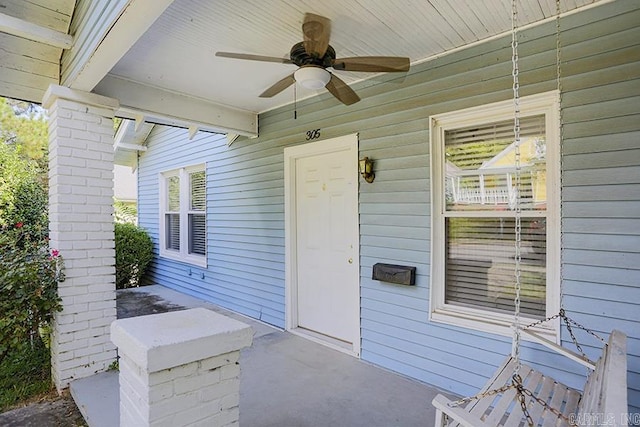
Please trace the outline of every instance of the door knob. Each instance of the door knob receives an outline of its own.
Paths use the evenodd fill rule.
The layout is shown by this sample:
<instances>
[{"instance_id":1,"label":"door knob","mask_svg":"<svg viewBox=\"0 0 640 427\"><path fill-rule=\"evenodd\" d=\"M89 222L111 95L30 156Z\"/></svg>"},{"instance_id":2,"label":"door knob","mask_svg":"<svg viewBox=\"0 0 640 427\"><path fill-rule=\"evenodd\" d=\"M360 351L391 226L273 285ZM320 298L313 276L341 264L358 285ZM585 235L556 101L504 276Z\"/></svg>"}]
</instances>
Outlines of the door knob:
<instances>
[{"instance_id":1,"label":"door knob","mask_svg":"<svg viewBox=\"0 0 640 427\"><path fill-rule=\"evenodd\" d=\"M348 261L349 264L352 264L353 262L353 258L349 258Z\"/></svg>"}]
</instances>

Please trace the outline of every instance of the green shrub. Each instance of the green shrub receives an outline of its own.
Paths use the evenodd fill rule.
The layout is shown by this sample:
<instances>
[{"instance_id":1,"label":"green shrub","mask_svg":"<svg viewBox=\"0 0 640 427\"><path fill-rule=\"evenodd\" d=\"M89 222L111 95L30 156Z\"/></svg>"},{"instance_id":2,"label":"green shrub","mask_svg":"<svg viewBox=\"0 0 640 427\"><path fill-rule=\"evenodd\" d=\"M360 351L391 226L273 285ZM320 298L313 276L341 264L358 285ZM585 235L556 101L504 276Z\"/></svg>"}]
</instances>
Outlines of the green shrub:
<instances>
[{"instance_id":1,"label":"green shrub","mask_svg":"<svg viewBox=\"0 0 640 427\"><path fill-rule=\"evenodd\" d=\"M139 286L142 278L147 268L153 257L153 244L151 239L145 230L133 224L127 223L115 223L116 276L116 288L121 289Z\"/></svg>"},{"instance_id":2,"label":"green shrub","mask_svg":"<svg viewBox=\"0 0 640 427\"><path fill-rule=\"evenodd\" d=\"M7 355L23 352L41 342L48 345L48 335L49 325L54 313L61 310L60 300L57 295L57 284L64 279L63 262L57 250L47 248L47 240L35 240L24 223L18 222L12 226L4 227L0 233L0 306L0 364Z\"/></svg>"}]
</instances>

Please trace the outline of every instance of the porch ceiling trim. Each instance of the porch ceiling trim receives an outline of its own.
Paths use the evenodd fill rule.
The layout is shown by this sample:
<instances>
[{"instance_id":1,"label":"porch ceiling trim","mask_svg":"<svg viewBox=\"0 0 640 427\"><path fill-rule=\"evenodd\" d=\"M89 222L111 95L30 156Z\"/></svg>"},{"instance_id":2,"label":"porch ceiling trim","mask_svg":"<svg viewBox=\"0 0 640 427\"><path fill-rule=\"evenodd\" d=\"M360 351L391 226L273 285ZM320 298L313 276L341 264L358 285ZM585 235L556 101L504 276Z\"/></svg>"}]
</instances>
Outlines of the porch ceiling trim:
<instances>
[{"instance_id":1,"label":"porch ceiling trim","mask_svg":"<svg viewBox=\"0 0 640 427\"><path fill-rule=\"evenodd\" d=\"M116 76L108 75L95 87L94 92L107 97L119 99L121 107L115 115L135 120L142 114L146 121L188 128L196 127L204 131L223 133L235 133L246 136L255 137L258 133L258 118L256 113L237 109L157 88L130 81Z\"/></svg>"},{"instance_id":2,"label":"porch ceiling trim","mask_svg":"<svg viewBox=\"0 0 640 427\"><path fill-rule=\"evenodd\" d=\"M147 151L146 140L155 125L149 123L145 123L141 126L137 126L135 120L124 119L117 130L114 140L114 144L116 151L119 149L141 151Z\"/></svg>"},{"instance_id":3,"label":"porch ceiling trim","mask_svg":"<svg viewBox=\"0 0 640 427\"><path fill-rule=\"evenodd\" d=\"M44 44L63 49L68 49L72 47L73 43L73 37L67 34L44 27L24 20L0 13L0 32L6 33Z\"/></svg>"},{"instance_id":4,"label":"porch ceiling trim","mask_svg":"<svg viewBox=\"0 0 640 427\"><path fill-rule=\"evenodd\" d=\"M116 150L117 149L129 150L134 151L140 151L144 152L147 151L147 147L142 145L133 144L125 143L118 143Z\"/></svg>"},{"instance_id":5,"label":"porch ceiling trim","mask_svg":"<svg viewBox=\"0 0 640 427\"><path fill-rule=\"evenodd\" d=\"M118 18L109 29L104 37L91 56L78 73L67 77L62 84L71 88L86 91L91 91L149 28L174 0L132 0L126 6Z\"/></svg>"},{"instance_id":6,"label":"porch ceiling trim","mask_svg":"<svg viewBox=\"0 0 640 427\"><path fill-rule=\"evenodd\" d=\"M118 100L96 94L71 89L63 86L55 85L50 85L43 96L42 105L45 109L49 109L54 101L59 98L66 99L89 105L100 107L106 107L115 110L119 108Z\"/></svg>"}]
</instances>

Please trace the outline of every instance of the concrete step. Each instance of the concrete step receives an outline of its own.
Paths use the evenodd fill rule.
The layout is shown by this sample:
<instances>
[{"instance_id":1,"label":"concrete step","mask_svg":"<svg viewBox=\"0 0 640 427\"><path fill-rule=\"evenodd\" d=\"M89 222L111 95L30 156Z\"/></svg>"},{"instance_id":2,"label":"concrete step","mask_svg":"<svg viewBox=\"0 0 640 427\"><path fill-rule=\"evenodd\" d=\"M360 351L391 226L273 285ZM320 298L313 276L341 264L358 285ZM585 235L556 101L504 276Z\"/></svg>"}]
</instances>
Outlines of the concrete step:
<instances>
[{"instance_id":1,"label":"concrete step","mask_svg":"<svg viewBox=\"0 0 640 427\"><path fill-rule=\"evenodd\" d=\"M70 392L78 408L90 427L113 427L119 425L119 390L118 371L108 371L85 378L73 381L70 385Z\"/></svg>"}]
</instances>

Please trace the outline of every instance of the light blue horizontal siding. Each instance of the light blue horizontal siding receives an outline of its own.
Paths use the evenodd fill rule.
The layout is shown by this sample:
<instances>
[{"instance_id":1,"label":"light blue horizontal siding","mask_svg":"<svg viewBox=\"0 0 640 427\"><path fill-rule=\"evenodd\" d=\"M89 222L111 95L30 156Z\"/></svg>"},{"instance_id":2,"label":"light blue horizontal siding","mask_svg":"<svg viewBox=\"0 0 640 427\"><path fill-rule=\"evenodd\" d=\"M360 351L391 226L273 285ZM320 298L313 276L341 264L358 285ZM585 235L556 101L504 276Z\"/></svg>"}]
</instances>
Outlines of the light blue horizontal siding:
<instances>
[{"instance_id":1,"label":"light blue horizontal siding","mask_svg":"<svg viewBox=\"0 0 640 427\"><path fill-rule=\"evenodd\" d=\"M300 143L306 130L321 127L323 139L358 131L361 155L375 159L376 182L360 186L362 358L460 394L475 393L511 348L509 339L428 322L430 271L430 188L428 115L470 107L511 98L511 68L508 37L449 55L413 69L403 83L386 85L370 81L355 87L363 100L347 109L327 95L299 103L298 120L293 120L291 107L261 115L260 138L250 144L269 142L289 144ZM565 144L563 148L563 201L565 305L576 319L604 333L618 327L629 334L630 396L636 396L640 386L637 341L640 335L634 301L640 301L639 249L638 232L640 205L639 115L640 37L638 5L628 0L565 18L562 23L563 101ZM555 23L525 31L520 42L520 78L522 96L555 89ZM535 345L524 344L523 358L576 388L585 382L582 369ZM377 261L417 266L417 285L412 288L371 281L371 268ZM600 349L597 343L578 333L588 354L596 355ZM578 286L585 283L589 288L586 298ZM639 401L630 400L633 409L640 407Z\"/></svg>"},{"instance_id":2,"label":"light blue horizontal siding","mask_svg":"<svg viewBox=\"0 0 640 427\"><path fill-rule=\"evenodd\" d=\"M562 100L564 121L563 170L563 282L565 293L565 304L573 318L603 334L616 327L628 333L629 395L630 410L637 412L640 407L640 316L636 305L640 299L640 187L640 96L640 27L621 24L628 18L620 16L605 21L612 25L607 36L588 42L589 49L581 53L579 47L587 44L587 40L576 47L575 62L584 68L563 78L564 91ZM629 19L640 20L640 15L636 9L627 15ZM620 2L620 6L630 6L632 2ZM594 355L598 352L592 347L588 353Z\"/></svg>"},{"instance_id":3,"label":"light blue horizontal siding","mask_svg":"<svg viewBox=\"0 0 640 427\"><path fill-rule=\"evenodd\" d=\"M260 137L252 140L240 138L229 148L221 138L200 135L193 141L186 141L186 130L155 130L149 151L140 158L140 222L157 235L157 172L198 161L207 161L209 266L202 281L189 276L186 266L160 259L153 265L156 280L282 327L284 320L284 147L305 143L305 131L321 128L321 140L358 132L360 156L368 156L375 160L376 181L372 184L361 183L359 197L360 237L362 358L458 394L474 394L511 350L510 338L428 322L430 275L430 165L428 116L512 98L510 38L505 37L416 66L400 83L362 82L354 87L363 100L347 108L327 94L299 102L295 121L291 105L260 115ZM573 318L605 335L615 327L629 334L629 394L631 410L640 411L640 331L637 304L640 300L640 49L640 4L632 0L621 0L562 19L562 67L564 138L562 165L563 278L566 308ZM556 88L555 22L523 31L519 44L521 96L552 90ZM577 389L584 385L584 369L536 345L523 343L523 359ZM410 287L382 283L371 279L371 268L377 261L417 266L416 286ZM582 333L577 333L585 349L592 357L598 354L601 346ZM563 343L568 345L566 330L562 331Z\"/></svg>"},{"instance_id":4,"label":"light blue horizontal siding","mask_svg":"<svg viewBox=\"0 0 640 427\"><path fill-rule=\"evenodd\" d=\"M221 135L200 133L192 140L188 140L188 132L183 129L156 126L148 139L149 149L139 158L139 223L151 233L158 255L159 173L192 164L207 163L207 268L201 268L157 256L151 268L149 280L201 298L280 327L284 326L284 264L282 172L268 166L258 168L254 163L254 170L225 168L220 164L217 152L226 151L226 138ZM266 179L257 184L252 181L262 172ZM274 188L278 194L263 193L265 188ZM268 183L279 176L281 181L277 184ZM244 194L247 189L251 194Z\"/></svg>"}]
</instances>

